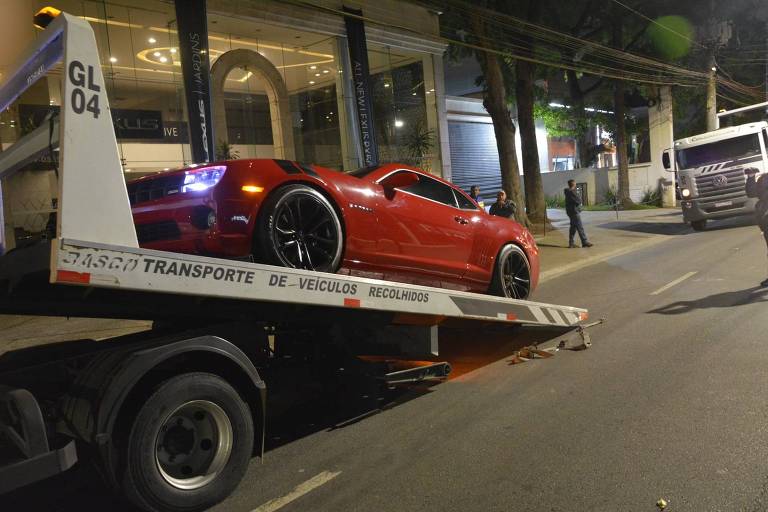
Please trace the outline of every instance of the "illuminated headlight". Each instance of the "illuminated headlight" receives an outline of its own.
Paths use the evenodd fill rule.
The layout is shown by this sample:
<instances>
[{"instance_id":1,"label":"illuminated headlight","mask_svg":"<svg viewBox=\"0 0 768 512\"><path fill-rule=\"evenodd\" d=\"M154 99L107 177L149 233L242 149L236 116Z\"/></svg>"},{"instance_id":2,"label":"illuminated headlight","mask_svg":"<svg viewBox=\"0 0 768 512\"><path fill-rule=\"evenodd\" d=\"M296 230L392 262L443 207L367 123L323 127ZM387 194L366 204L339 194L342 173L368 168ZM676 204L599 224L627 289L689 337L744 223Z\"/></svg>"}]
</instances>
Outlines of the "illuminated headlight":
<instances>
[{"instance_id":1,"label":"illuminated headlight","mask_svg":"<svg viewBox=\"0 0 768 512\"><path fill-rule=\"evenodd\" d=\"M682 198L683 197L690 197L691 193L690 189L684 188L681 191Z\"/></svg>"},{"instance_id":2,"label":"illuminated headlight","mask_svg":"<svg viewBox=\"0 0 768 512\"><path fill-rule=\"evenodd\" d=\"M206 190L216 185L222 178L226 170L226 166L209 166L185 171L184 182L182 188L182 193Z\"/></svg>"}]
</instances>

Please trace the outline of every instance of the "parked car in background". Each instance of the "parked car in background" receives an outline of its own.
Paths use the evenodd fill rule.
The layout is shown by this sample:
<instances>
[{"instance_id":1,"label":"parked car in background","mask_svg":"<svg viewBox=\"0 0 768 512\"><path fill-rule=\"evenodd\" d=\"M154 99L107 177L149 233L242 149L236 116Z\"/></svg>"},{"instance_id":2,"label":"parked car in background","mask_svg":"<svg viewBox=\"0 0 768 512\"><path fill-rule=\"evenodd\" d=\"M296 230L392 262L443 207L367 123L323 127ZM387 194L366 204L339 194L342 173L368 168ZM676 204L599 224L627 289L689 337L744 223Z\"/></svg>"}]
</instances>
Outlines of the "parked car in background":
<instances>
[{"instance_id":1,"label":"parked car in background","mask_svg":"<svg viewBox=\"0 0 768 512\"><path fill-rule=\"evenodd\" d=\"M510 219L490 216L456 186L422 171L402 164L386 164L344 173L323 167L284 160L254 159L220 162L147 176L127 183L140 247L167 251L248 259L275 265L492 294L521 299L529 297L537 285L539 271L538 248L528 230Z\"/></svg>"}]
</instances>

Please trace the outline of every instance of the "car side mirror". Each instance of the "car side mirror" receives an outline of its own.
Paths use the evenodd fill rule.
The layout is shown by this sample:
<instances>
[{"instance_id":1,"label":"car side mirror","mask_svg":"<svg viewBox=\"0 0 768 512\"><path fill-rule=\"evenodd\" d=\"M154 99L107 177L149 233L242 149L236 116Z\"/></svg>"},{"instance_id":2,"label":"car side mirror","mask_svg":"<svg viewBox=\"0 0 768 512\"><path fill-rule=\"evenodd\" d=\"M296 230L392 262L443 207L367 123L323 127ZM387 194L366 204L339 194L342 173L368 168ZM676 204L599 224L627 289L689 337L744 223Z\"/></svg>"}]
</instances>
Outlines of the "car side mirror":
<instances>
[{"instance_id":1,"label":"car side mirror","mask_svg":"<svg viewBox=\"0 0 768 512\"><path fill-rule=\"evenodd\" d=\"M671 161L669 151L664 151L662 155L662 160L663 166L665 170L670 171L671 169Z\"/></svg>"},{"instance_id":2,"label":"car side mirror","mask_svg":"<svg viewBox=\"0 0 768 512\"><path fill-rule=\"evenodd\" d=\"M419 177L417 174L410 172L399 172L391 175L381 181L381 185L384 187L385 191L388 196L394 193L395 189L400 188L405 188L419 182Z\"/></svg>"}]
</instances>

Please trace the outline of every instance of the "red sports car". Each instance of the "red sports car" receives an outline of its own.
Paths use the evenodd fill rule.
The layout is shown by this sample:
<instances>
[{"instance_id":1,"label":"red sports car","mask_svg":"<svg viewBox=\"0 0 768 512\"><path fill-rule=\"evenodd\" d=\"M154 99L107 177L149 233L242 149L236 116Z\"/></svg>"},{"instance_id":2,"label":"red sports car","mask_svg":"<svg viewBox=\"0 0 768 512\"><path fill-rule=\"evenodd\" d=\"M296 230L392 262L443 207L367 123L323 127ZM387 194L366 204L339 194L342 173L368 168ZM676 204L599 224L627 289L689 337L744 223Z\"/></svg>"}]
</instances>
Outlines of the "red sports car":
<instances>
[{"instance_id":1,"label":"red sports car","mask_svg":"<svg viewBox=\"0 0 768 512\"><path fill-rule=\"evenodd\" d=\"M221 162L143 177L127 184L140 246L165 251L250 259L275 265L486 293L522 299L530 296L537 283L539 270L538 249L530 233L513 220L488 215L460 189L447 182L409 166L388 163L347 173L286 160L256 159Z\"/></svg>"}]
</instances>

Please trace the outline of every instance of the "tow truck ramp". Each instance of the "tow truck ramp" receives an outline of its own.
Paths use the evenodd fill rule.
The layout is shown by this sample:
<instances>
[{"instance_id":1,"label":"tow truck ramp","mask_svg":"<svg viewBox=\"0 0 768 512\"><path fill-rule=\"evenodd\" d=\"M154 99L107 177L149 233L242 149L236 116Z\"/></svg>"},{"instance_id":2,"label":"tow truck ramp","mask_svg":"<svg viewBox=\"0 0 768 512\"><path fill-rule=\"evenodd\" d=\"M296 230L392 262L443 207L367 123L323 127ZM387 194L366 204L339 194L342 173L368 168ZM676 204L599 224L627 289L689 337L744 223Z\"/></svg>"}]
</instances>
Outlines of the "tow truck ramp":
<instances>
[{"instance_id":1,"label":"tow truck ramp","mask_svg":"<svg viewBox=\"0 0 768 512\"><path fill-rule=\"evenodd\" d=\"M36 81L55 70L61 73L62 101L58 114L0 154L0 180L6 179L40 157L48 156L56 165L57 195L56 227L47 240L0 255L0 313L148 319L159 321L156 331L90 344L66 356L34 351L0 357L0 440L18 451L10 462L0 459L1 492L69 469L77 459L73 439L90 448L105 480L145 510L203 510L227 496L243 476L251 452L263 453L266 385L261 375L281 353L302 347L305 361L342 359L364 344L399 345L404 351L437 356L437 326L446 321L480 327L486 322L574 328L588 317L584 309L357 277L313 272L231 260L142 249L138 245L93 30L86 21L62 12L44 31L0 87L0 112L9 106ZM395 364L380 378L389 384L447 377L448 363L424 363L411 369ZM230 437L239 451L206 442L200 444L208 451L214 445L216 466L196 447L182 443L192 433ZM209 485L225 467L230 480L223 485ZM165 417L152 417L150 408L172 411ZM206 387L205 400L194 394L194 386ZM195 462L180 467L176 456ZM206 325L208 318L227 324ZM4 209L0 203L0 227Z\"/></svg>"}]
</instances>

